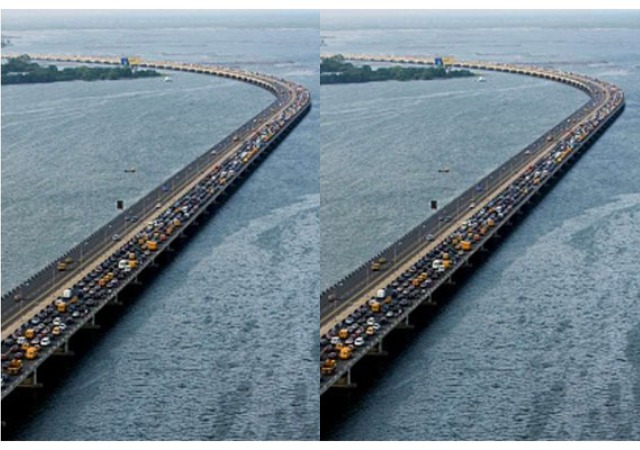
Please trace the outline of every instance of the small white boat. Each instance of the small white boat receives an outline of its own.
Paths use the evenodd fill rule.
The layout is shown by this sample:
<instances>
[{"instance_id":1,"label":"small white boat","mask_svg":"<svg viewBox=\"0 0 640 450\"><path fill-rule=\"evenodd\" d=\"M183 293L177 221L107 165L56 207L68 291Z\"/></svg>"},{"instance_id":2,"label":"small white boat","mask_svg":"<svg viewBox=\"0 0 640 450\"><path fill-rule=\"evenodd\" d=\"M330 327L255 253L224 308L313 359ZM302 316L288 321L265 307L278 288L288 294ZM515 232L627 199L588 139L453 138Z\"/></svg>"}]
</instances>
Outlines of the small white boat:
<instances>
[{"instance_id":1,"label":"small white boat","mask_svg":"<svg viewBox=\"0 0 640 450\"><path fill-rule=\"evenodd\" d=\"M168 76L165 76L163 81L166 82L171 82L172 80L173 79Z\"/></svg>"},{"instance_id":2,"label":"small white boat","mask_svg":"<svg viewBox=\"0 0 640 450\"><path fill-rule=\"evenodd\" d=\"M487 79L482 76L481 76L476 80L479 82L485 82L486 80Z\"/></svg>"}]
</instances>

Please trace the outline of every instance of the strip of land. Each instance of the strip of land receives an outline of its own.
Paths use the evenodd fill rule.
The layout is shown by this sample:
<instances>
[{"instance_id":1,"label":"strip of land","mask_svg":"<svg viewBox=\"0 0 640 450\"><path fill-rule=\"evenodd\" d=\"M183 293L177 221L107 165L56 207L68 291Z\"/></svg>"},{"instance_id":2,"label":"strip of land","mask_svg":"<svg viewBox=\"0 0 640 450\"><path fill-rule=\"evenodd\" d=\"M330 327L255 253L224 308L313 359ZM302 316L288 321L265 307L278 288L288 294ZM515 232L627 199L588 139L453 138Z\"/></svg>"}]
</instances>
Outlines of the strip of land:
<instances>
[{"instance_id":1,"label":"strip of land","mask_svg":"<svg viewBox=\"0 0 640 450\"><path fill-rule=\"evenodd\" d=\"M441 67L404 67L400 66L382 67L375 69L368 65L356 66L346 61L342 55L338 55L331 57L321 58L320 73L320 84L329 84L358 83L395 80L401 81L443 79L475 76L474 73L468 70L452 70Z\"/></svg>"},{"instance_id":2,"label":"strip of land","mask_svg":"<svg viewBox=\"0 0 640 450\"><path fill-rule=\"evenodd\" d=\"M83 66L60 69L55 65L42 66L36 63L31 61L27 55L14 58L9 58L5 64L2 64L1 73L1 85L14 84L21 84L44 83L81 80L85 81L108 80L131 79L154 77L162 76L160 73L154 70L135 70L129 67L93 67Z\"/></svg>"}]
</instances>

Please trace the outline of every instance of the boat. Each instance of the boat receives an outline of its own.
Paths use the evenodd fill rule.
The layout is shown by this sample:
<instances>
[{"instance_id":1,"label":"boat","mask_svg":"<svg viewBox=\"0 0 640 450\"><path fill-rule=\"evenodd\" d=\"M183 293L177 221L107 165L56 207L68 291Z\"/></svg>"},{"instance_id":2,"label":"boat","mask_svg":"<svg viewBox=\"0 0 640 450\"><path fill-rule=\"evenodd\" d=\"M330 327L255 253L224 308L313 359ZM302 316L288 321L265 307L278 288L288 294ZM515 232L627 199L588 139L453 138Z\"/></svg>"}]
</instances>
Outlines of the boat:
<instances>
[{"instance_id":1,"label":"boat","mask_svg":"<svg viewBox=\"0 0 640 450\"><path fill-rule=\"evenodd\" d=\"M171 82L172 80L173 79L168 76L165 76L163 80L165 82Z\"/></svg>"},{"instance_id":2,"label":"boat","mask_svg":"<svg viewBox=\"0 0 640 450\"><path fill-rule=\"evenodd\" d=\"M132 166L133 167L128 168L123 171L126 173L134 173L136 172L136 168Z\"/></svg>"},{"instance_id":3,"label":"boat","mask_svg":"<svg viewBox=\"0 0 640 450\"><path fill-rule=\"evenodd\" d=\"M482 76L481 76L476 80L479 82L485 82L486 80L486 78Z\"/></svg>"},{"instance_id":4,"label":"boat","mask_svg":"<svg viewBox=\"0 0 640 450\"><path fill-rule=\"evenodd\" d=\"M438 172L441 173L449 173L450 171L451 170L447 167L446 167L439 169Z\"/></svg>"}]
</instances>

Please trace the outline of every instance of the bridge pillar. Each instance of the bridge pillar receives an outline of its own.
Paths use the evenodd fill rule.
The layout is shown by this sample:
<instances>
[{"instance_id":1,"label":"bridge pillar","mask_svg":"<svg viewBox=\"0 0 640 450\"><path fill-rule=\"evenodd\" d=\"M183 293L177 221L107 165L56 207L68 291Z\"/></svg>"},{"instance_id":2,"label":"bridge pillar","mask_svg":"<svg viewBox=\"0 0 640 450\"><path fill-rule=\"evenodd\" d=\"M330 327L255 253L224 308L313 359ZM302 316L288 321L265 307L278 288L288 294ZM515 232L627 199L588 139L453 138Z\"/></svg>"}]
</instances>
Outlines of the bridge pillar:
<instances>
[{"instance_id":1,"label":"bridge pillar","mask_svg":"<svg viewBox=\"0 0 640 450\"><path fill-rule=\"evenodd\" d=\"M42 388L43 386L42 384L38 382L37 375L37 369L35 369L30 376L26 378L20 383L19 387L24 388Z\"/></svg>"},{"instance_id":2,"label":"bridge pillar","mask_svg":"<svg viewBox=\"0 0 640 450\"><path fill-rule=\"evenodd\" d=\"M65 340L65 341L63 346L58 348L53 354L53 355L60 356L73 356L74 352L69 350L69 339Z\"/></svg>"},{"instance_id":3,"label":"bridge pillar","mask_svg":"<svg viewBox=\"0 0 640 450\"><path fill-rule=\"evenodd\" d=\"M84 324L85 325L81 328L92 330L96 330L101 328L99 324L96 324L95 315L95 313L88 322Z\"/></svg>"},{"instance_id":4,"label":"bridge pillar","mask_svg":"<svg viewBox=\"0 0 640 450\"><path fill-rule=\"evenodd\" d=\"M437 306L437 303L431 294L430 294L424 298L423 301L423 305L430 306Z\"/></svg>"},{"instance_id":5,"label":"bridge pillar","mask_svg":"<svg viewBox=\"0 0 640 450\"><path fill-rule=\"evenodd\" d=\"M383 346L382 345L383 339L380 339L375 347L372 348L367 354L367 355L372 356L387 356L388 352L383 350Z\"/></svg>"},{"instance_id":6,"label":"bridge pillar","mask_svg":"<svg viewBox=\"0 0 640 450\"><path fill-rule=\"evenodd\" d=\"M341 388L347 388L352 389L358 386L354 383L352 383L351 376L351 369L348 369L344 376L334 383L332 387Z\"/></svg>"},{"instance_id":7,"label":"bridge pillar","mask_svg":"<svg viewBox=\"0 0 640 450\"><path fill-rule=\"evenodd\" d=\"M407 315L396 327L396 329L402 329L409 330L414 329L414 325L410 324L409 320L410 316L408 313Z\"/></svg>"}]
</instances>

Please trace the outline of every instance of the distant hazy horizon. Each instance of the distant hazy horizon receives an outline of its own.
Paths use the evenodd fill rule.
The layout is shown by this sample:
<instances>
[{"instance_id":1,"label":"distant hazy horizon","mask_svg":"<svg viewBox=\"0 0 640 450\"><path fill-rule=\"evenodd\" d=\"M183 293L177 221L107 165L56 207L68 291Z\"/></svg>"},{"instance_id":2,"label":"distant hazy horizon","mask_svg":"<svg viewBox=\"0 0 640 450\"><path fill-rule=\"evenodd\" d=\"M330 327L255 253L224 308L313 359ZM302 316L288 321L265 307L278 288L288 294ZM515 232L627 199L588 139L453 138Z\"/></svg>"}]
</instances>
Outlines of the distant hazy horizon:
<instances>
[{"instance_id":1,"label":"distant hazy horizon","mask_svg":"<svg viewBox=\"0 0 640 450\"><path fill-rule=\"evenodd\" d=\"M384 29L396 28L413 29L444 28L448 29L465 28L512 28L525 27L546 28L563 28L570 24L575 27L591 26L596 21L601 28L640 28L640 10L635 10L320 10L321 31L336 29L354 29L374 27Z\"/></svg>"},{"instance_id":2,"label":"distant hazy horizon","mask_svg":"<svg viewBox=\"0 0 640 450\"><path fill-rule=\"evenodd\" d=\"M248 27L267 28L271 27L314 28L319 27L319 13L315 10L2 10L2 32L14 30L43 28L50 29L76 29L89 28L94 29L129 28L133 25L142 28L163 26L168 29L187 26L191 28L220 27Z\"/></svg>"}]
</instances>

